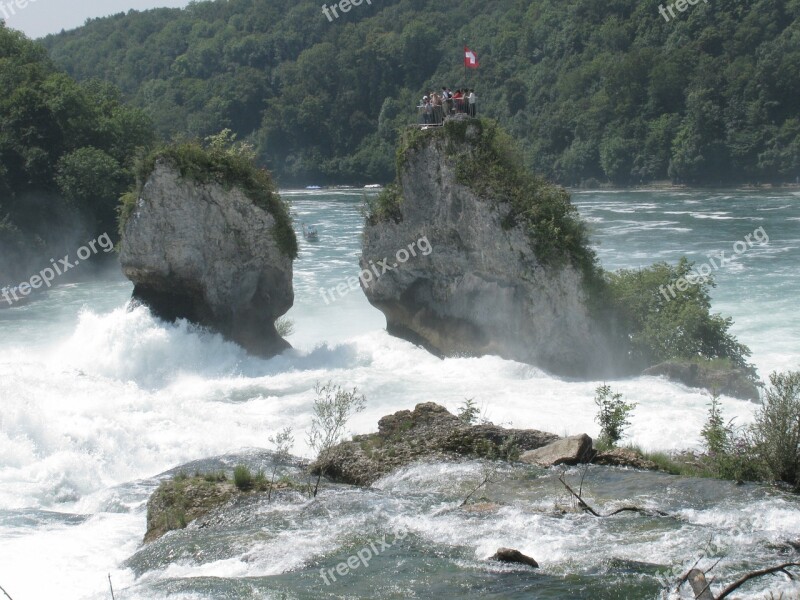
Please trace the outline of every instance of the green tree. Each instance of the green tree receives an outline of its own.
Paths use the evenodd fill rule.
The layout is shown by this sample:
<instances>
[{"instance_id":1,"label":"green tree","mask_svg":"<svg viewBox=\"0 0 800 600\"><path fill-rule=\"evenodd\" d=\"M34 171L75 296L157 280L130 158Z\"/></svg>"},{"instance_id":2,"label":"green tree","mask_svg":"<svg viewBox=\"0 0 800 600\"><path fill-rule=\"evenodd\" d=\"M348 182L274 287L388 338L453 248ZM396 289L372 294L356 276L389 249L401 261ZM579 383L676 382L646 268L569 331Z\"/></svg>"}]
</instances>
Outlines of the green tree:
<instances>
[{"instance_id":1,"label":"green tree","mask_svg":"<svg viewBox=\"0 0 800 600\"><path fill-rule=\"evenodd\" d=\"M601 426L599 445L603 447L612 447L622 439L626 428L630 426L629 418L638 403L626 403L621 393L615 393L609 385L604 384L596 388L595 402L599 410L594 420Z\"/></svg>"},{"instance_id":2,"label":"green tree","mask_svg":"<svg viewBox=\"0 0 800 600\"><path fill-rule=\"evenodd\" d=\"M366 406L366 399L364 395L359 394L357 388L347 391L329 381L325 386L318 382L315 387L316 398L313 405L313 417L307 440L309 447L315 450L318 469L316 482L312 490L313 497L317 495L325 464L329 460L332 449L344 438L346 424L352 416L364 410Z\"/></svg>"},{"instance_id":3,"label":"green tree","mask_svg":"<svg viewBox=\"0 0 800 600\"><path fill-rule=\"evenodd\" d=\"M623 338L630 348L629 359L641 368L671 359L692 360L724 359L755 378L755 369L746 361L752 352L729 332L733 320L711 313L710 290L716 285L711 274L695 272L692 263L684 257L675 265L657 263L647 268L635 270L623 270L606 274L610 304L617 310Z\"/></svg>"}]
</instances>

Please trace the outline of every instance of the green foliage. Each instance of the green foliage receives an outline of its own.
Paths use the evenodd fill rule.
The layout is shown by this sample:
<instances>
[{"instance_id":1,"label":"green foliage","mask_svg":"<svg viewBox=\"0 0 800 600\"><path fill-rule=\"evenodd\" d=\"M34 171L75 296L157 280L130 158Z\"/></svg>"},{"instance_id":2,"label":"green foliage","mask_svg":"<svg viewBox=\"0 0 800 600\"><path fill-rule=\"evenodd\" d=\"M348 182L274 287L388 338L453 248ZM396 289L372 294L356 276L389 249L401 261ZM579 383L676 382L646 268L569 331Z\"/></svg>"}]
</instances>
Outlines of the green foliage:
<instances>
[{"instance_id":1,"label":"green foliage","mask_svg":"<svg viewBox=\"0 0 800 600\"><path fill-rule=\"evenodd\" d=\"M357 388L347 391L330 381L323 386L319 381L315 386L316 399L314 399L312 425L307 437L308 445L317 453L317 463L323 463L328 460L331 451L344 437L346 424L353 415L363 411L366 406L366 397L359 394ZM313 488L312 493L316 497L323 469L319 468L316 484Z\"/></svg>"},{"instance_id":2,"label":"green foliage","mask_svg":"<svg viewBox=\"0 0 800 600\"><path fill-rule=\"evenodd\" d=\"M446 121L443 127L429 129L407 128L397 149L397 174L399 178L416 152L432 139L441 142L448 157L454 165L458 182L473 189L476 193L491 200L504 211L503 226L508 229L520 225L526 233L537 256L542 263L557 266L569 261L581 271L590 289L602 283L602 277L595 253L590 247L587 229L565 190L529 173L521 160L521 150L508 134L500 128L496 122L485 119ZM374 203L369 215L372 222L393 218L398 222L402 217L400 210L402 199L399 190L399 183L394 183Z\"/></svg>"},{"instance_id":3,"label":"green foliage","mask_svg":"<svg viewBox=\"0 0 800 600\"><path fill-rule=\"evenodd\" d=\"M275 321L275 325L277 333L282 337L288 337L294 333L294 321L286 317L281 317Z\"/></svg>"},{"instance_id":4,"label":"green foliage","mask_svg":"<svg viewBox=\"0 0 800 600\"><path fill-rule=\"evenodd\" d=\"M457 416L465 425L473 425L477 423L480 415L480 411L474 398L465 398L461 407L459 407Z\"/></svg>"},{"instance_id":5,"label":"green foliage","mask_svg":"<svg viewBox=\"0 0 800 600\"><path fill-rule=\"evenodd\" d=\"M219 470L203 473L195 473L195 477L202 477L206 481L211 483L220 482L225 482L228 478L226 474L223 470Z\"/></svg>"},{"instance_id":6,"label":"green foliage","mask_svg":"<svg viewBox=\"0 0 800 600\"><path fill-rule=\"evenodd\" d=\"M402 214L401 209L403 201L402 193L399 185L395 184L390 184L383 189L377 196L364 195L364 199L365 205L364 209L365 215L371 224L376 224L380 222L392 221L398 223L402 221Z\"/></svg>"},{"instance_id":7,"label":"green foliage","mask_svg":"<svg viewBox=\"0 0 800 600\"><path fill-rule=\"evenodd\" d=\"M623 401L621 393L615 393L609 385L605 384L596 388L595 404L600 408L594 420L601 426L600 437L598 441L600 446L613 447L623 437L625 429L630 425L628 418L638 403L627 403Z\"/></svg>"},{"instance_id":8,"label":"green foliage","mask_svg":"<svg viewBox=\"0 0 800 600\"><path fill-rule=\"evenodd\" d=\"M571 262L585 274L588 282L600 277L596 256L590 245L586 227L573 204L567 191L529 173L522 163L520 149L510 136L494 122L481 119L476 121L447 122L443 129L449 140L456 148L457 175L460 182L473 188L481 194L510 205L510 211L505 215L503 223L507 229L520 224L524 228L538 257L543 263L558 264L565 261ZM476 138L466 147L474 150L457 149L474 128L478 131Z\"/></svg>"},{"instance_id":9,"label":"green foliage","mask_svg":"<svg viewBox=\"0 0 800 600\"><path fill-rule=\"evenodd\" d=\"M197 141L180 142L162 146L152 151L137 164L137 186L133 196L125 195L122 199L122 206L119 211L120 220L119 227L123 231L127 219L132 213L131 205L140 194L143 186L154 169L157 161L164 159L178 169L182 177L203 184L216 183L228 189L238 187L257 206L268 212L276 220L272 233L279 248L287 256L293 259L297 257L297 242L287 204L279 197L270 173L255 166L251 147L246 144L235 143L235 136L228 129L218 134L207 138L205 145Z\"/></svg>"},{"instance_id":10,"label":"green foliage","mask_svg":"<svg viewBox=\"0 0 800 600\"><path fill-rule=\"evenodd\" d=\"M234 469L233 475L235 487L242 491L248 491L254 488L255 480L252 472L246 465L237 465Z\"/></svg>"},{"instance_id":11,"label":"green foliage","mask_svg":"<svg viewBox=\"0 0 800 600\"><path fill-rule=\"evenodd\" d=\"M38 252L45 248L55 251L69 222L79 216L94 230L113 232L119 195L134 182L133 164L136 148L149 146L154 138L152 125L141 109L130 108L121 103L119 92L111 85L92 80L79 84L58 69L47 56L42 47L0 24L0 218L23 234L28 241L24 248L15 248L13 257L6 247L2 253L10 262L3 267L12 270L25 264L24 255L35 247Z\"/></svg>"},{"instance_id":12,"label":"green foliage","mask_svg":"<svg viewBox=\"0 0 800 600\"><path fill-rule=\"evenodd\" d=\"M273 445L275 454L273 458L274 464L272 474L269 485L269 490L268 501L271 501L272 492L275 485L276 476L280 475L284 477L280 472L281 468L281 464L289 459L291 450L295 441L292 428L288 426L274 435L269 437L269 442Z\"/></svg>"},{"instance_id":13,"label":"green foliage","mask_svg":"<svg viewBox=\"0 0 800 600\"><path fill-rule=\"evenodd\" d=\"M255 143L260 158L283 183L389 182L398 127L418 119L414 108L423 94L444 86L477 88L480 112L497 120L524 144L522 157L528 169L565 184L579 184L592 178L622 184L672 177L685 182L793 181L800 169L800 122L796 100L800 93L800 39L797 3L724 0L694 6L668 24L659 16L656 5L630 0L603 4L554 0L441 3L437 0L388 0L353 10L332 25L312 0L215 1L191 3L184 11L161 9L92 20L83 27L44 40L54 60L83 82L102 76L121 88L126 98L151 115L165 140L180 132L199 139L226 128ZM484 60L475 78L465 81L459 54L465 35Z\"/></svg>"},{"instance_id":14,"label":"green foliage","mask_svg":"<svg viewBox=\"0 0 800 600\"><path fill-rule=\"evenodd\" d=\"M718 394L714 393L709 404L709 408L707 420L701 432L708 453L719 454L726 452L729 447L730 439L732 435L732 429L730 424L726 424L722 415L722 409Z\"/></svg>"},{"instance_id":15,"label":"green foliage","mask_svg":"<svg viewBox=\"0 0 800 600\"><path fill-rule=\"evenodd\" d=\"M772 373L769 378L771 387L766 390L760 410L757 411L752 429L752 441L755 453L765 464L771 477L775 480L782 481L800 488L800 371L791 371L783 373Z\"/></svg>"},{"instance_id":16,"label":"green foliage","mask_svg":"<svg viewBox=\"0 0 800 600\"><path fill-rule=\"evenodd\" d=\"M622 329L622 343L628 344L630 363L641 368L672 359L687 360L705 360L723 359L755 379L755 369L746 361L752 352L744 345L739 343L729 331L733 320L710 312L710 290L715 284L710 276L704 279L694 275L693 264L684 257L675 266L664 263L657 263L647 268L636 270L623 270L606 274L608 303L616 312L619 325ZM681 291L677 285L679 281L685 289Z\"/></svg>"}]
</instances>

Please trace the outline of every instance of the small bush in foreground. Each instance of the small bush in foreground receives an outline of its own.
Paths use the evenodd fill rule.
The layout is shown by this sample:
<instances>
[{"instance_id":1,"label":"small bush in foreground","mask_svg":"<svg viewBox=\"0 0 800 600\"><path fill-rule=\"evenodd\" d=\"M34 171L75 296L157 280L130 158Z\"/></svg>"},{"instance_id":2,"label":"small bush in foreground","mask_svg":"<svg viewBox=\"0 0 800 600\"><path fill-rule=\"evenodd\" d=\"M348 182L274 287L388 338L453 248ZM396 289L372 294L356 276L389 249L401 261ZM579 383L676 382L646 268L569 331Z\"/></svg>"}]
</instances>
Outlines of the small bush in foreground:
<instances>
[{"instance_id":1,"label":"small bush in foreground","mask_svg":"<svg viewBox=\"0 0 800 600\"><path fill-rule=\"evenodd\" d=\"M244 465L237 465L234 470L234 483L237 488L242 491L247 491L253 488L254 484L254 478L250 469Z\"/></svg>"},{"instance_id":2,"label":"small bush in foreground","mask_svg":"<svg viewBox=\"0 0 800 600\"><path fill-rule=\"evenodd\" d=\"M766 390L761 408L756 412L755 421L751 429L754 452L765 465L773 479L800 487L800 370L781 373L772 373L769 378L771 387Z\"/></svg>"},{"instance_id":3,"label":"small bush in foreground","mask_svg":"<svg viewBox=\"0 0 800 600\"><path fill-rule=\"evenodd\" d=\"M595 404L600 408L595 420L601 427L599 446L613 447L624 435L624 431L630 424L628 418L637 404L623 402L621 393L615 393L609 385L605 384L596 388Z\"/></svg>"},{"instance_id":4,"label":"small bush in foreground","mask_svg":"<svg viewBox=\"0 0 800 600\"><path fill-rule=\"evenodd\" d=\"M308 437L308 444L317 454L317 461L320 465L315 486L311 491L314 497L317 495L324 465L328 458L331 450L341 441L345 433L345 426L351 416L364 410L366 403L365 396L358 394L357 387L348 392L329 381L325 386L318 382L315 387L317 397L314 402L312 424Z\"/></svg>"}]
</instances>

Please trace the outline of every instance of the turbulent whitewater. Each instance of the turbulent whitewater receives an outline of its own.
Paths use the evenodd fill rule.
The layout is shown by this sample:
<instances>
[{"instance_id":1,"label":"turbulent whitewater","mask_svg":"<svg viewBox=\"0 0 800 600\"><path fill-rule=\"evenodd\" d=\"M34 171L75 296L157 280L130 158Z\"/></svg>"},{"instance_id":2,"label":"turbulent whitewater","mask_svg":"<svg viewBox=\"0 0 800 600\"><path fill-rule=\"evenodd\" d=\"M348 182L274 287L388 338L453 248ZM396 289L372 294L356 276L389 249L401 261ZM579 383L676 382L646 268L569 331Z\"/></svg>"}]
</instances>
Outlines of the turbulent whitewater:
<instances>
[{"instance_id":1,"label":"turbulent whitewater","mask_svg":"<svg viewBox=\"0 0 800 600\"><path fill-rule=\"evenodd\" d=\"M563 434L597 433L592 397L596 383L558 379L530 366L493 357L440 359L384 332L385 321L358 290L333 298L320 292L357 277L361 226L360 191L287 192L296 220L318 226L320 242L302 245L295 266L292 350L271 360L254 359L236 345L186 323L167 325L154 319L145 308L127 309L132 286L116 273L103 280L60 287L31 305L0 311L0 540L0 583L16 600L54 598L109 599L108 573L119 598L296 598L353 597L530 598L534 597L657 598L659 566L691 566L702 549L695 540L712 538L724 559L716 571L723 578L782 561L800 535L800 502L793 496L754 486L599 468L586 480L589 498L605 507L629 500L671 513L667 520L627 518L600 522L580 514L555 518L550 510L560 494L551 474L535 478L523 468L507 467L507 481L488 494L505 506L490 514L453 511L481 467L477 463L416 465L384 478L367 491L332 485L314 505L299 497L268 506L259 504L227 514L225 534L189 527L143 549L146 501L163 472L248 462L268 466L267 437L288 425L298 432L294 454L308 456L302 433L309 426L314 382L331 379L345 386L358 386L368 397L368 409L351 423L353 433L372 432L381 416L431 400L455 410L465 397L475 398L493 422ZM720 250L731 256L733 244L762 225L771 243L754 247L715 273L714 310L735 318L734 334L751 348L762 378L772 370L799 368L800 320L796 308L800 285L800 194L792 192L578 192L572 198L590 224L604 268L639 267L685 254L699 263ZM708 399L703 393L652 377L609 382L639 405L632 420L631 441L647 449L676 449L697 445ZM329 586L318 575L398 527L409 533L366 567ZM542 568L536 573L484 561L500 546L514 547L536 558ZM751 420L754 404L724 397L725 414L743 424ZM775 577L773 590L792 589Z\"/></svg>"}]
</instances>

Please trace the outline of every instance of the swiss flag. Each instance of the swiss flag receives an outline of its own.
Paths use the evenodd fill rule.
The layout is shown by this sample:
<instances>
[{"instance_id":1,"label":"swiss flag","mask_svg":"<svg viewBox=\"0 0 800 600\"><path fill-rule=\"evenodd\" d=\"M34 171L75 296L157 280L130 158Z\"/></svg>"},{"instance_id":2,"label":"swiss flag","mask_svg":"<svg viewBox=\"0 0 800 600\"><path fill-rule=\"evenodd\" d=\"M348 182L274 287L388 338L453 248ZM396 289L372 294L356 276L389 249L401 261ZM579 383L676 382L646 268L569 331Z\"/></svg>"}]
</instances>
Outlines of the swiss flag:
<instances>
[{"instance_id":1,"label":"swiss flag","mask_svg":"<svg viewBox=\"0 0 800 600\"><path fill-rule=\"evenodd\" d=\"M476 69L479 67L479 63L478 58L475 52L471 51L468 47L464 46L465 58L465 67L470 68Z\"/></svg>"}]
</instances>

